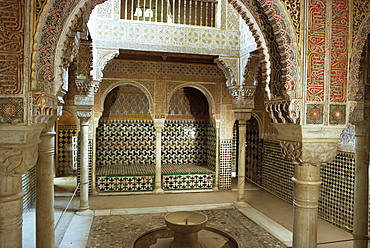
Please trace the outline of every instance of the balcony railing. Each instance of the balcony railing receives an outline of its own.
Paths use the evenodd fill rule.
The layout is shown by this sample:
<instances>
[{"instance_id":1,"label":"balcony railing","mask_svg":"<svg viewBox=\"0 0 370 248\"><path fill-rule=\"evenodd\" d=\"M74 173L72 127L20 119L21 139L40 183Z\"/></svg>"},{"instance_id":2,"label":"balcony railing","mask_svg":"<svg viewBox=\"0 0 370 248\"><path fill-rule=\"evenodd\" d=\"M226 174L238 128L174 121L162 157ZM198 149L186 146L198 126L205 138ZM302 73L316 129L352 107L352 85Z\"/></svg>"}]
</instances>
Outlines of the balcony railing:
<instances>
[{"instance_id":1,"label":"balcony railing","mask_svg":"<svg viewBox=\"0 0 370 248\"><path fill-rule=\"evenodd\" d=\"M121 0L121 19L143 21L168 23L203 26L214 27L216 26L216 18L217 0Z\"/></svg>"}]
</instances>

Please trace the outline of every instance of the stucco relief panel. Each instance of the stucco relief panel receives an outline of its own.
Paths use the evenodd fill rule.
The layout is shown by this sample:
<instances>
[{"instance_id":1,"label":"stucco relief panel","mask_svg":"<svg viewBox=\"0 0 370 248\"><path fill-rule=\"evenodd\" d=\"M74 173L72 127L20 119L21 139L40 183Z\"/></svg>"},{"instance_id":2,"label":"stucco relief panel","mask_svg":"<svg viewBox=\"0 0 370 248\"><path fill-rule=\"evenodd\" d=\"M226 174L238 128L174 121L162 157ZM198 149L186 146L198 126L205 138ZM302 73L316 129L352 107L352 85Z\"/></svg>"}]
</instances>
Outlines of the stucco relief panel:
<instances>
[{"instance_id":1,"label":"stucco relief panel","mask_svg":"<svg viewBox=\"0 0 370 248\"><path fill-rule=\"evenodd\" d=\"M330 92L330 102L346 102L346 92L348 69L348 49L349 17L349 9L348 5L347 0L334 0L332 10L333 15L332 26L332 42L331 46L332 50L330 54L331 54L331 61Z\"/></svg>"},{"instance_id":2,"label":"stucco relief panel","mask_svg":"<svg viewBox=\"0 0 370 248\"><path fill-rule=\"evenodd\" d=\"M317 1L309 0L309 6L308 17L310 25L308 28L308 46L307 85L307 101L324 101L324 89L325 67L324 69L325 61L325 41L326 19L326 2L321 0L322 1Z\"/></svg>"},{"instance_id":3,"label":"stucco relief panel","mask_svg":"<svg viewBox=\"0 0 370 248\"><path fill-rule=\"evenodd\" d=\"M22 81L24 57L24 39L25 5L24 0L22 1L2 1L0 4L0 31L1 35L0 44L0 94L8 95L21 94L23 93L23 86Z\"/></svg>"}]
</instances>

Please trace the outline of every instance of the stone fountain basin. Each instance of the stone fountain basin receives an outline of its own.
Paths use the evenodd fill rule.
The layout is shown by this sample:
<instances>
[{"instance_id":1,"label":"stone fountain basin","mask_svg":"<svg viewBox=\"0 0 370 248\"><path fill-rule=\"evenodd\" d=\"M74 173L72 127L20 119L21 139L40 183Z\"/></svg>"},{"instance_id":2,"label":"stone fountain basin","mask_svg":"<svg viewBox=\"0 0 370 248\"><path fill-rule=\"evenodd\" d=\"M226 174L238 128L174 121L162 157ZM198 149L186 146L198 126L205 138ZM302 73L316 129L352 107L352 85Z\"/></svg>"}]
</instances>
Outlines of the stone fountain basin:
<instances>
[{"instance_id":1,"label":"stone fountain basin","mask_svg":"<svg viewBox=\"0 0 370 248\"><path fill-rule=\"evenodd\" d=\"M176 212L170 213L165 216L165 222L168 228L169 228L175 232L182 233L194 233L199 231L206 227L207 221L208 220L207 216L201 213L189 211L180 211Z\"/></svg>"}]
</instances>

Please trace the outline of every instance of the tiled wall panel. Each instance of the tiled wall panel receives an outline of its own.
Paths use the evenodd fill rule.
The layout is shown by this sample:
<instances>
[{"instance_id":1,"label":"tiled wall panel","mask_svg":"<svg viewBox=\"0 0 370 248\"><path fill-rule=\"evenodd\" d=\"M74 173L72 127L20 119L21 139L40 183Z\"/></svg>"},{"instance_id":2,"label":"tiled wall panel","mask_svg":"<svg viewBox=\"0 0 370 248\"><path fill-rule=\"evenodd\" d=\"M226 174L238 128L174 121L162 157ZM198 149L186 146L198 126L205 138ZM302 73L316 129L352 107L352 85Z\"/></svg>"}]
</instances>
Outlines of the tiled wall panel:
<instances>
[{"instance_id":1,"label":"tiled wall panel","mask_svg":"<svg viewBox=\"0 0 370 248\"><path fill-rule=\"evenodd\" d=\"M58 152L58 165L56 173L58 177L67 176L75 176L77 172L73 169L73 165L72 152L73 152L72 145L72 136L77 136L77 126L75 125L59 125L58 128L57 146Z\"/></svg>"},{"instance_id":2,"label":"tiled wall panel","mask_svg":"<svg viewBox=\"0 0 370 248\"><path fill-rule=\"evenodd\" d=\"M328 221L341 228L349 231L353 231L353 214L354 194L355 164L354 153L338 151L339 152L334 161L321 167L321 173L322 183L319 202L319 213L320 217Z\"/></svg>"},{"instance_id":3,"label":"tiled wall panel","mask_svg":"<svg viewBox=\"0 0 370 248\"><path fill-rule=\"evenodd\" d=\"M133 164L155 164L155 130L152 120L101 120L97 129L96 142L96 166L103 166Z\"/></svg>"},{"instance_id":4,"label":"tiled wall panel","mask_svg":"<svg viewBox=\"0 0 370 248\"><path fill-rule=\"evenodd\" d=\"M231 187L231 172L232 152L232 147L233 145L232 140L228 139L224 139L226 140L221 140L220 145L220 163L219 188L222 189L230 189Z\"/></svg>"},{"instance_id":5,"label":"tiled wall panel","mask_svg":"<svg viewBox=\"0 0 370 248\"><path fill-rule=\"evenodd\" d=\"M215 157L207 157L212 155L211 150L215 145L215 138L208 137L209 125L209 121L181 120L166 120L162 135L162 163L173 164L195 164L207 166L207 161L212 161Z\"/></svg>"},{"instance_id":6,"label":"tiled wall panel","mask_svg":"<svg viewBox=\"0 0 370 248\"><path fill-rule=\"evenodd\" d=\"M264 140L262 143L263 154L262 163L263 161L261 180L262 187L263 187L278 197L292 204L293 183L291 180L294 174L294 167L292 164L282 157L281 148L279 142Z\"/></svg>"},{"instance_id":7,"label":"tiled wall panel","mask_svg":"<svg viewBox=\"0 0 370 248\"><path fill-rule=\"evenodd\" d=\"M321 172L322 184L320 189L319 210L319 216L324 219L337 226L348 231L352 231L353 227L354 178L355 168L355 164L354 153L339 151L337 156L332 162L321 166ZM293 165L282 157L279 143L275 141L262 140L262 147L263 154L262 161L262 176L260 186L287 202L292 203L293 195L293 183L291 180L294 174L294 169Z\"/></svg>"}]
</instances>

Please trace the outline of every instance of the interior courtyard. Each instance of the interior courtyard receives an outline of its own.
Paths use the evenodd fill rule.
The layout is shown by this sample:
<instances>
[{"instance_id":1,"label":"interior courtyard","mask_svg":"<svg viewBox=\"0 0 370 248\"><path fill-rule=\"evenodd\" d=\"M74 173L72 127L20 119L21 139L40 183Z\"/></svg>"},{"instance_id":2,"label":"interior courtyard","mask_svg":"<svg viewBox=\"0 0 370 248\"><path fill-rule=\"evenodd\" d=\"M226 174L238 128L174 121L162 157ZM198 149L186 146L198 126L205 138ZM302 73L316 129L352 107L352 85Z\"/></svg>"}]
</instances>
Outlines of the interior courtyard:
<instances>
[{"instance_id":1,"label":"interior courtyard","mask_svg":"<svg viewBox=\"0 0 370 248\"><path fill-rule=\"evenodd\" d=\"M168 0L9 0L0 2L0 248L111 247L157 248L166 247L177 234L168 230L164 219L166 214L181 211L199 212L208 217L207 227L198 233L203 247L294 247L299 248L326 247L368 247L369 219L370 75L370 3L363 0L334 0L324 1L302 0ZM224 241L213 243L216 236Z\"/></svg>"}]
</instances>

